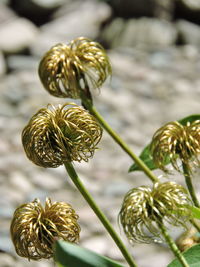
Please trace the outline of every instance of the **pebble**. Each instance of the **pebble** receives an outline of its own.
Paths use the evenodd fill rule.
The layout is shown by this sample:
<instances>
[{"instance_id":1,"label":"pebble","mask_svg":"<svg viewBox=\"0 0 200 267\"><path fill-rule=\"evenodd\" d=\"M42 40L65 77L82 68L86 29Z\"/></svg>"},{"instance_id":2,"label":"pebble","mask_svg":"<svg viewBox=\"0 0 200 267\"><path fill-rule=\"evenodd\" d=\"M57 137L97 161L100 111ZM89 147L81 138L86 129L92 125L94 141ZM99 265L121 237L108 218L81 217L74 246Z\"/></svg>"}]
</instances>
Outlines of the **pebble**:
<instances>
[{"instance_id":1,"label":"pebble","mask_svg":"<svg viewBox=\"0 0 200 267\"><path fill-rule=\"evenodd\" d=\"M3 55L0 50L0 77L4 75L6 72L6 63Z\"/></svg>"},{"instance_id":2,"label":"pebble","mask_svg":"<svg viewBox=\"0 0 200 267\"><path fill-rule=\"evenodd\" d=\"M10 179L9 177L11 187L14 187L16 190L17 191L19 190L20 191L24 194L28 194L33 190L33 186L31 182L30 183L30 178L19 171L13 171L10 176Z\"/></svg>"},{"instance_id":3,"label":"pebble","mask_svg":"<svg viewBox=\"0 0 200 267\"><path fill-rule=\"evenodd\" d=\"M181 0L182 4L186 6L184 7L186 7L190 10L195 11L200 11L200 1L198 0Z\"/></svg>"},{"instance_id":4,"label":"pebble","mask_svg":"<svg viewBox=\"0 0 200 267\"><path fill-rule=\"evenodd\" d=\"M44 52L57 42L67 42L78 35L85 35L91 38L99 38L112 44L109 54L113 68L113 76L104 84L100 90L92 91L95 105L99 111L112 126L128 144L138 156L144 146L149 143L154 132L165 123L170 120L179 119L193 113L199 113L200 80L199 76L200 66L200 52L198 42L197 32L194 28L199 26L187 22L195 36L192 42L192 32L184 41L188 45L180 46L173 46L180 31L180 22L185 23L184 19L175 23L165 21L155 18L131 19L127 22L122 18L118 18L112 21L113 27L108 35L109 39L101 29L102 24L111 18L111 7L104 2L96 1L74 1L68 0L53 14L52 18L41 27L37 27L27 19L19 17L7 7L9 11L2 17L0 7L0 32L1 36L0 45L0 126L1 135L0 146L0 230L0 249L8 251L12 254L0 253L0 260L2 267L54 267L53 261L30 262L17 256L11 243L9 235L10 220L14 211L17 206L39 198L43 204L46 197L51 197L53 201L64 201L71 204L78 214L81 228L81 245L124 263L121 254L107 234L91 209L77 191L63 167L55 169L43 169L35 165L27 159L21 144L21 131L35 112L49 103L57 104L73 100L56 98L46 92L38 79L37 68L40 58ZM131 188L143 185L152 185L142 172L128 173L129 168L133 162L111 138L104 130L103 137L93 158L86 162L73 164L81 179L99 205L103 209L137 261L140 266L147 267L165 267L172 258L170 251L162 245L156 244L130 246L117 224L117 216L125 193ZM182 175L175 174L176 181L183 183ZM142 29L145 29L146 33L140 36ZM41 5L45 5L45 1L39 0ZM198 193L199 196L200 189L196 181ZM52 0L52 6L57 3ZM144 46L145 42L151 45ZM30 50L25 53L25 48ZM172 232L173 237L178 237ZM1 68L1 56L3 61ZM161 175L158 170L156 174Z\"/></svg>"},{"instance_id":5,"label":"pebble","mask_svg":"<svg viewBox=\"0 0 200 267\"><path fill-rule=\"evenodd\" d=\"M196 47L198 47L200 44L200 26L197 25L193 23L189 22L185 20L178 20L176 26L177 24L178 35L179 33L179 38L180 42L187 44L190 44Z\"/></svg>"},{"instance_id":6,"label":"pebble","mask_svg":"<svg viewBox=\"0 0 200 267\"><path fill-rule=\"evenodd\" d=\"M139 46L160 46L165 47L163 46L168 46L174 43L177 37L177 32L175 27L169 22L164 20L160 20L153 18L147 18L143 18L135 19L130 19L126 21L121 19L113 20L110 25L106 27L103 33L103 37L106 42L110 44L112 48L115 47L130 47ZM165 30L165 35L162 34L164 28Z\"/></svg>"},{"instance_id":7,"label":"pebble","mask_svg":"<svg viewBox=\"0 0 200 267\"><path fill-rule=\"evenodd\" d=\"M63 184L63 180L59 179L55 176L50 173L45 172L41 171L43 172L38 172L35 174L31 175L31 180L34 185L39 188L49 191L57 190L61 188L62 188Z\"/></svg>"},{"instance_id":8,"label":"pebble","mask_svg":"<svg viewBox=\"0 0 200 267\"><path fill-rule=\"evenodd\" d=\"M32 45L31 49L35 55L42 55L43 52L48 50L55 44L60 42L67 43L72 40L76 38L81 36L93 39L99 35L99 31L101 24L109 18L111 14L111 10L109 6L105 3L91 0L85 1L76 1L72 2L61 8L61 11L55 14L55 19L46 24L41 27L41 31L40 35L36 41Z\"/></svg>"},{"instance_id":9,"label":"pebble","mask_svg":"<svg viewBox=\"0 0 200 267\"><path fill-rule=\"evenodd\" d=\"M22 51L30 46L32 42L34 42L37 37L38 33L38 30L35 25L28 20L24 18L16 18L6 22L0 27L0 37L1 35L0 44L0 48L3 52L8 53L17 53Z\"/></svg>"}]
</instances>

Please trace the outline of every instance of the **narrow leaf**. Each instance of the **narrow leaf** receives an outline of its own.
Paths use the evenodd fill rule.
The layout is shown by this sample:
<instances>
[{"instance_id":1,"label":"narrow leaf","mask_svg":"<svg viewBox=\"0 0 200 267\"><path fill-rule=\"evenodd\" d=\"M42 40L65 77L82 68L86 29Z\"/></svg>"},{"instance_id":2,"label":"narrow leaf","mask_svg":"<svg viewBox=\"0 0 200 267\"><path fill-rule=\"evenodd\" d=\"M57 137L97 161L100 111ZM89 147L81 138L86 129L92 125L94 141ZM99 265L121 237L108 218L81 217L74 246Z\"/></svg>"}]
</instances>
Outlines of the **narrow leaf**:
<instances>
[{"instance_id":1,"label":"narrow leaf","mask_svg":"<svg viewBox=\"0 0 200 267\"><path fill-rule=\"evenodd\" d=\"M125 267L118 263L106 257L100 255L87 249L81 247L77 245L73 244L63 241L57 241L55 247L55 260L59 267L81 267Z\"/></svg>"},{"instance_id":2,"label":"narrow leaf","mask_svg":"<svg viewBox=\"0 0 200 267\"><path fill-rule=\"evenodd\" d=\"M196 208L198 207L188 205L188 207L191 211L193 216L193 218L200 219L200 208Z\"/></svg>"},{"instance_id":3,"label":"narrow leaf","mask_svg":"<svg viewBox=\"0 0 200 267\"><path fill-rule=\"evenodd\" d=\"M154 163L150 154L150 145L151 144L147 145L141 153L139 157L141 157L139 158L143 160L143 161L149 168L150 169L152 170L157 168L154 164ZM129 172L141 170L139 166L138 165L134 163L131 167L130 166Z\"/></svg>"},{"instance_id":4,"label":"narrow leaf","mask_svg":"<svg viewBox=\"0 0 200 267\"><path fill-rule=\"evenodd\" d=\"M199 267L200 265L200 244L196 245L190 248L186 251L183 254L184 257L188 263L189 266L192 267ZM182 264L176 259L172 261L167 267L182 267Z\"/></svg>"},{"instance_id":5,"label":"narrow leaf","mask_svg":"<svg viewBox=\"0 0 200 267\"><path fill-rule=\"evenodd\" d=\"M139 156L141 160L145 163L150 170L152 170L157 169L157 168L154 163L150 153L150 144L148 144L143 150ZM192 115L191 115L179 120L178 122L182 124L182 125L186 125L188 121L189 122L191 123L196 120L200 120L200 114L194 114ZM129 172L137 171L141 171L141 168L135 163L129 168ZM169 159L167 159L165 163L165 165L169 164Z\"/></svg>"},{"instance_id":6,"label":"narrow leaf","mask_svg":"<svg viewBox=\"0 0 200 267\"><path fill-rule=\"evenodd\" d=\"M180 120L179 119L179 123L183 124L181 125L186 125L188 121L189 122L191 123L197 120L200 120L200 114L194 114L192 115L191 115Z\"/></svg>"}]
</instances>

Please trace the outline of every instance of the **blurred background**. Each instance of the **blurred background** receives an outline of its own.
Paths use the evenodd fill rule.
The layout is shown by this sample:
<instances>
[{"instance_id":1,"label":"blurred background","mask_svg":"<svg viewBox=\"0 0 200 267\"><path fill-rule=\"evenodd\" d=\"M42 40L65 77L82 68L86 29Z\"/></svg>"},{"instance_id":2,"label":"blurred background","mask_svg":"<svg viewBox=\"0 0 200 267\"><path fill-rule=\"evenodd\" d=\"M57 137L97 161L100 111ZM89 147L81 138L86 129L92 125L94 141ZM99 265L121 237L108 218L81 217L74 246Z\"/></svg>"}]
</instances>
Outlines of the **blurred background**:
<instances>
[{"instance_id":1,"label":"blurred background","mask_svg":"<svg viewBox=\"0 0 200 267\"><path fill-rule=\"evenodd\" d=\"M50 261L29 262L17 256L10 240L9 231L10 221L16 207L37 197L43 202L48 195L54 201L66 201L72 205L80 217L79 222L82 228L80 245L119 261L123 262L122 256L111 239L90 209L71 183L63 167L55 169L45 169L35 166L26 158L21 143L21 132L33 114L49 103L55 104L67 102L65 99L58 99L49 95L42 86L39 80L37 72L38 64L44 52L58 42L66 43L77 37L84 36L99 42L106 48L113 68L112 78L107 81L101 89L93 92L95 105L100 112L110 124L138 155L150 140L153 134L160 126L169 121L179 119L194 113L199 113L200 83L200 0L101 0L0 0L0 7L0 193L0 267L50 267L55 265ZM82 180L118 231L141 267L165 267L173 257L164 244L141 245L137 243L133 248L129 245L117 223L117 217L124 195L130 188L142 185L151 185L150 181L140 172L127 173L132 161L112 140L105 132L99 148L89 163L74 164ZM174 239L181 233L182 229L170 229ZM183 184L183 178L176 174L169 179L173 179ZM169 178L163 176L163 181ZM198 189L197 178L195 182Z\"/></svg>"}]
</instances>

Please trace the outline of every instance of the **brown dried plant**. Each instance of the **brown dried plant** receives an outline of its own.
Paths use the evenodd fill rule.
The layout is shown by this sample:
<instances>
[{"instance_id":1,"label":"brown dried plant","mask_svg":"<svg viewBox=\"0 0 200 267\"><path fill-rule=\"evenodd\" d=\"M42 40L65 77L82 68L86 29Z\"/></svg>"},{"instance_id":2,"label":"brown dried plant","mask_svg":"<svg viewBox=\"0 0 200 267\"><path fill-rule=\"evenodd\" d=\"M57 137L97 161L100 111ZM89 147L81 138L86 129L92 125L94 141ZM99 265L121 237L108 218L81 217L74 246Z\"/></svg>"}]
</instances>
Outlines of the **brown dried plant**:
<instances>
[{"instance_id":1,"label":"brown dried plant","mask_svg":"<svg viewBox=\"0 0 200 267\"><path fill-rule=\"evenodd\" d=\"M45 89L52 95L59 97L66 97L75 99L80 98L80 90L90 89L87 87L98 88L103 84L106 79L111 73L111 66L107 55L104 49L100 44L89 39L84 37L80 37L73 40L67 45L61 43L57 44L50 49L43 57L39 65L39 70L38 70L40 79Z\"/></svg>"},{"instance_id":2,"label":"brown dried plant","mask_svg":"<svg viewBox=\"0 0 200 267\"><path fill-rule=\"evenodd\" d=\"M31 119L28 124L24 129L22 133L22 141L27 157L37 165L44 167L57 167L61 165L65 162L79 161L88 161L89 158L92 157L102 136L102 129L93 116L89 114L86 110L73 103L68 103L61 106L59 105L57 108L52 105L48 105L48 107L40 109Z\"/></svg>"},{"instance_id":3,"label":"brown dried plant","mask_svg":"<svg viewBox=\"0 0 200 267\"><path fill-rule=\"evenodd\" d=\"M188 171L192 172L195 166L199 166L200 162L199 158L200 152L200 120L197 120L191 123L189 121L185 126L176 121L167 123L164 126L157 130L152 139L151 146L151 151L154 162L156 166L166 172L169 170L165 166L166 162L170 162L175 169L180 172L182 171L182 166L179 166L178 161L179 160L186 165Z\"/></svg>"},{"instance_id":4,"label":"brown dried plant","mask_svg":"<svg viewBox=\"0 0 200 267\"><path fill-rule=\"evenodd\" d=\"M53 257L54 247L54 242L59 239L64 240L70 242L77 243L79 239L80 228L77 222L78 216L73 209L70 204L63 202L56 202L52 203L49 197L46 201L44 209L38 199L36 199L32 202L19 206L14 213L10 229L12 240L16 250L16 252L19 256L27 258L30 260L38 260L43 258L47 259Z\"/></svg>"},{"instance_id":5,"label":"brown dried plant","mask_svg":"<svg viewBox=\"0 0 200 267\"><path fill-rule=\"evenodd\" d=\"M166 182L161 184L159 183L154 184L153 189L146 186L140 186L140 187L131 189L125 196L119 215L119 219L125 233L128 239L131 243L136 242L147 243L161 239L161 235L159 227L159 223L163 222L167 222L175 226L185 226L186 221L190 218L190 213L187 207L190 202L186 189L180 185L173 182Z\"/></svg>"}]
</instances>

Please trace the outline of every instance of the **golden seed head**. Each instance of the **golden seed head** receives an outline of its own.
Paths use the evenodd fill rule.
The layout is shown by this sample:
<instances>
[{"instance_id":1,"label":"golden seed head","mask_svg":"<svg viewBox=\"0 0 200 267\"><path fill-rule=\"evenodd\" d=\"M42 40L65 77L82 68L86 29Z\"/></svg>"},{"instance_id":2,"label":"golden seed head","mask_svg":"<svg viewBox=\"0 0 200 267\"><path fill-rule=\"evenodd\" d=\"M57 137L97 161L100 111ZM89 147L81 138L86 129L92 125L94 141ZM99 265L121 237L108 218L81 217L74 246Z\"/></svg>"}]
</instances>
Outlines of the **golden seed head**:
<instances>
[{"instance_id":1,"label":"golden seed head","mask_svg":"<svg viewBox=\"0 0 200 267\"><path fill-rule=\"evenodd\" d=\"M190 211L187 207L191 202L188 195L187 190L181 185L171 181L163 183L156 183L152 192L152 196L154 200L154 205L159 212L161 218L165 219L168 223L175 226L180 226L181 224L184 228L186 222L191 215Z\"/></svg>"},{"instance_id":2,"label":"golden seed head","mask_svg":"<svg viewBox=\"0 0 200 267\"><path fill-rule=\"evenodd\" d=\"M80 90L88 89L91 87L95 88L99 88L103 84L106 79L111 73L111 66L107 55L104 49L100 44L89 39L84 37L80 37L67 44L57 44L50 49L43 57L39 65L39 70L38 70L40 79L45 89L51 94L57 97L66 97L75 99L80 98Z\"/></svg>"},{"instance_id":3,"label":"golden seed head","mask_svg":"<svg viewBox=\"0 0 200 267\"><path fill-rule=\"evenodd\" d=\"M181 168L178 163L178 160L185 164L190 172L192 172L192 170L195 166L200 164L199 158L200 152L200 120L197 120L191 123L188 122L187 125L181 125L178 121L168 123L156 131L152 139L151 146L151 151L154 162L156 166L166 172L167 172L167 168L164 166L168 159L172 165L177 171L181 172Z\"/></svg>"},{"instance_id":4,"label":"golden seed head","mask_svg":"<svg viewBox=\"0 0 200 267\"><path fill-rule=\"evenodd\" d=\"M175 226L184 226L186 221L190 215L187 206L190 202L186 190L182 186L172 182L168 182L160 184L159 183L155 184L153 189L146 186L140 186L140 187L131 189L126 195L123 202L122 207L119 214L119 219L126 235L128 239L131 243L135 242L148 243L156 240L161 238L160 235L161 235L158 223L162 221L165 221Z\"/></svg>"},{"instance_id":5,"label":"golden seed head","mask_svg":"<svg viewBox=\"0 0 200 267\"><path fill-rule=\"evenodd\" d=\"M34 201L20 206L15 210L11 224L10 231L13 243L15 247L16 252L19 256L27 258L30 260L38 260L43 258L47 259L53 257L53 246L55 241L59 239L71 242L77 243L79 239L80 228L77 222L78 216L73 209L70 204L63 202L56 202L52 203L49 197L46 200L45 207L43 208L39 200L35 199Z\"/></svg>"},{"instance_id":6,"label":"golden seed head","mask_svg":"<svg viewBox=\"0 0 200 267\"><path fill-rule=\"evenodd\" d=\"M128 239L131 243L135 241L136 242L143 242L148 243L152 240L152 236L154 237L159 235L159 233L153 224L153 220L152 218L154 206L153 208L153 199L151 195L151 188L144 186L139 186L141 187L131 189L125 196L119 215L119 219L125 233ZM148 236L146 233L146 230L152 234Z\"/></svg>"},{"instance_id":7,"label":"golden seed head","mask_svg":"<svg viewBox=\"0 0 200 267\"><path fill-rule=\"evenodd\" d=\"M102 136L102 129L94 117L81 107L80 107L73 103L68 103L56 108L50 104L45 108L40 109L31 119L28 124L24 129L22 133L22 141L27 157L37 165L44 167L57 167L61 165L65 162L78 161L88 161L89 158L92 157Z\"/></svg>"}]
</instances>

